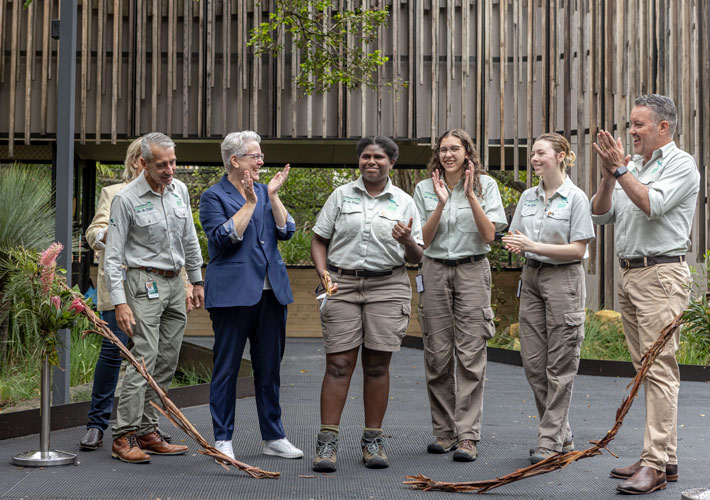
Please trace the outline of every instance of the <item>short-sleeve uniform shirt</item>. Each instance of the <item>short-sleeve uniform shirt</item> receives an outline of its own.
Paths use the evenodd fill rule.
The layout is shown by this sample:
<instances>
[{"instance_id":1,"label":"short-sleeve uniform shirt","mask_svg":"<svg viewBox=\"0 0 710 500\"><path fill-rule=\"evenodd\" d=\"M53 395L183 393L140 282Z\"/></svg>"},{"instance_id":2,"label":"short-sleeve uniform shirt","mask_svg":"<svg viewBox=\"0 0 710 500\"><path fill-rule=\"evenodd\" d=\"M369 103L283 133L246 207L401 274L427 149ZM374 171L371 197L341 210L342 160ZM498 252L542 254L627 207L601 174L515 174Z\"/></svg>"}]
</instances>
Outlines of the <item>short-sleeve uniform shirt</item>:
<instances>
[{"instance_id":1,"label":"short-sleeve uniform shirt","mask_svg":"<svg viewBox=\"0 0 710 500\"><path fill-rule=\"evenodd\" d=\"M313 230L319 236L330 240L327 258L329 264L343 269L362 269L374 271L390 269L405 264L404 247L392 237L392 229L398 221L406 224L413 218L412 235L417 244L423 245L420 221L412 197L396 186L388 179L387 184L383 191L374 197L368 194L361 176L355 181L339 187L332 193L321 210Z\"/></svg>"},{"instance_id":2,"label":"short-sleeve uniform shirt","mask_svg":"<svg viewBox=\"0 0 710 500\"><path fill-rule=\"evenodd\" d=\"M490 252L490 246L482 241L476 225L471 207L465 194L463 179L449 193L449 197L444 207L437 229L436 235L430 244L424 251L424 255L430 258L454 260ZM490 221L494 223L497 231L503 230L507 224L505 213L497 183L494 179L483 174L480 178L481 186L481 195L478 200L481 207ZM433 187L432 178L421 181L415 188L414 200L423 226L431 216L439 202Z\"/></svg>"},{"instance_id":3,"label":"short-sleeve uniform shirt","mask_svg":"<svg viewBox=\"0 0 710 500\"><path fill-rule=\"evenodd\" d=\"M577 241L587 242L595 237L589 202L586 194L573 183L570 178L566 177L564 182L546 202L543 184L528 189L521 195L510 227L511 233L517 230L535 242L562 245ZM564 264L573 261L569 260L560 260L526 251L525 257L552 264ZM584 259L588 258L588 249L585 249Z\"/></svg>"}]
</instances>

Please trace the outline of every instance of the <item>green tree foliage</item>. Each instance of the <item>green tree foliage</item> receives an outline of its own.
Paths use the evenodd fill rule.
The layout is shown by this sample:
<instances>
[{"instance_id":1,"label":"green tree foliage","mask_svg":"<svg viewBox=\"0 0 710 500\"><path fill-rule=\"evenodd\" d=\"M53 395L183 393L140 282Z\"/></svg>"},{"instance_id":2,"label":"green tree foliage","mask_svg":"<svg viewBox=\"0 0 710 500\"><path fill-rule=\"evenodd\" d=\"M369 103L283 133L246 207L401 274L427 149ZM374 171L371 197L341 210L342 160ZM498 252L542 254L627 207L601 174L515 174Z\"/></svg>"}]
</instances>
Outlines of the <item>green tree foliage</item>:
<instances>
[{"instance_id":1,"label":"green tree foliage","mask_svg":"<svg viewBox=\"0 0 710 500\"><path fill-rule=\"evenodd\" d=\"M331 0L277 0L268 21L252 29L248 45L252 46L257 56L270 52L277 56L283 51L285 35L289 33L293 47L299 49L300 71L295 79L297 84L308 96L315 92L325 92L338 84L342 84L351 91L363 86L373 88L378 86L375 76L376 70L389 60L378 50L368 51L367 46L376 41L379 27L386 27L388 16L387 8L381 9L374 7L369 9L337 10ZM384 84L391 86L395 84L407 85L402 82L389 82Z\"/></svg>"}]
</instances>

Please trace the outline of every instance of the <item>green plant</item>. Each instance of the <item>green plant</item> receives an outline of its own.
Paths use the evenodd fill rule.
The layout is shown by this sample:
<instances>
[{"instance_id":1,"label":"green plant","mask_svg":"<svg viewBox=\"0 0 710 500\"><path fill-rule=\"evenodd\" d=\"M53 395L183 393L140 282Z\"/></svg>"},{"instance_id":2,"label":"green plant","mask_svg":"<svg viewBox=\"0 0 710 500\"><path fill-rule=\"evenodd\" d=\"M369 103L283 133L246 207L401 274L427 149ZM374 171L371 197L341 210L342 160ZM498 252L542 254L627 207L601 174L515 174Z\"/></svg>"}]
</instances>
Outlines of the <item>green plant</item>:
<instances>
[{"instance_id":1,"label":"green plant","mask_svg":"<svg viewBox=\"0 0 710 500\"><path fill-rule=\"evenodd\" d=\"M598 318L593 311L588 311L585 320L585 337L582 343L580 357L584 359L616 360L621 361L630 361L630 356L623 331L623 328L620 321L612 320L603 320Z\"/></svg>"},{"instance_id":2,"label":"green plant","mask_svg":"<svg viewBox=\"0 0 710 500\"><path fill-rule=\"evenodd\" d=\"M680 338L681 342L677 357L687 363L707 365L710 361L710 251L706 251L700 273L693 272L697 277L691 285L691 299L683 318L684 324L682 328Z\"/></svg>"},{"instance_id":3,"label":"green plant","mask_svg":"<svg viewBox=\"0 0 710 500\"><path fill-rule=\"evenodd\" d=\"M94 370L99 357L102 339L97 335L83 335L78 332L74 332L71 339L70 360L70 385L74 386L84 384L93 380Z\"/></svg>"},{"instance_id":4,"label":"green plant","mask_svg":"<svg viewBox=\"0 0 710 500\"><path fill-rule=\"evenodd\" d=\"M311 231L306 228L299 228L289 240L282 240L278 242L279 251L285 263L292 265L309 265L312 263L310 253L310 248L312 235Z\"/></svg>"},{"instance_id":5,"label":"green plant","mask_svg":"<svg viewBox=\"0 0 710 500\"><path fill-rule=\"evenodd\" d=\"M208 245L208 240L203 228L200 222L199 215L199 210L193 210L192 213L194 223L197 236L201 251L203 262L205 265L209 262Z\"/></svg>"},{"instance_id":6,"label":"green plant","mask_svg":"<svg viewBox=\"0 0 710 500\"><path fill-rule=\"evenodd\" d=\"M212 374L210 370L202 365L197 363L188 363L178 367L174 378L170 387L177 387L197 385L208 383L211 381Z\"/></svg>"},{"instance_id":7,"label":"green plant","mask_svg":"<svg viewBox=\"0 0 710 500\"><path fill-rule=\"evenodd\" d=\"M12 318L11 325L11 336L19 341L13 345L16 355L21 359L35 353L24 352L25 347L31 346L37 350L40 358L47 357L52 364L58 364L56 349L58 341L57 332L61 329L71 329L75 327L82 331L89 324L81 314L85 307L83 302L67 287L64 278L58 275L66 271L56 268L56 260L63 247L60 243L53 243L42 254L20 247L8 250L6 258L0 259L0 280L4 281L5 285L2 301L9 310ZM76 287L74 292L81 295ZM30 340L22 341L23 336Z\"/></svg>"},{"instance_id":8,"label":"green plant","mask_svg":"<svg viewBox=\"0 0 710 500\"><path fill-rule=\"evenodd\" d=\"M299 63L300 69L295 82L308 96L315 91L326 92L335 85L342 84L351 91L362 86L374 88L379 86L376 76L377 69L389 60L378 50L369 52L367 46L377 40L379 28L385 28L388 16L387 6L382 9L374 7L367 9L337 9L331 0L277 0L268 21L260 24L251 31L248 45L252 46L257 57L268 52L278 56L283 49L284 35L288 33L294 48L292 56ZM400 81L383 83L390 86L407 84Z\"/></svg>"}]
</instances>

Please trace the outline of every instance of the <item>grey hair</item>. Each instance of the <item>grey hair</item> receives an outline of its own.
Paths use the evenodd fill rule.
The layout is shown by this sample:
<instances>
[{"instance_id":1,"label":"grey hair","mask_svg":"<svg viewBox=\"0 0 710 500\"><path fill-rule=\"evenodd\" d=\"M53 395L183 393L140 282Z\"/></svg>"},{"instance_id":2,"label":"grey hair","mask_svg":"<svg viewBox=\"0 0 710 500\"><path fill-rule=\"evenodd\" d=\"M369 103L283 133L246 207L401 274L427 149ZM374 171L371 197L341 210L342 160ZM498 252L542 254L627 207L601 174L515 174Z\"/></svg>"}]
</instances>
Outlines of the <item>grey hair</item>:
<instances>
[{"instance_id":1,"label":"grey hair","mask_svg":"<svg viewBox=\"0 0 710 500\"><path fill-rule=\"evenodd\" d=\"M246 146L247 142L254 141L260 144L261 138L256 132L249 130L245 131L239 132L232 132L225 137L221 145L221 153L224 167L227 174L228 174L232 171L231 160L232 156L239 156L245 154L247 149Z\"/></svg>"},{"instance_id":2,"label":"grey hair","mask_svg":"<svg viewBox=\"0 0 710 500\"><path fill-rule=\"evenodd\" d=\"M651 111L656 119L656 123L663 121L669 122L669 136L673 138L677 124L677 109L673 99L667 96L657 94L641 95L634 102L634 106L641 106L648 107Z\"/></svg>"},{"instance_id":3,"label":"grey hair","mask_svg":"<svg viewBox=\"0 0 710 500\"><path fill-rule=\"evenodd\" d=\"M152 132L145 135L141 139L141 154L146 163L153 161L153 156L152 147L154 146L160 149L167 149L171 148L175 150L176 146L171 138L164 134L159 132Z\"/></svg>"}]
</instances>

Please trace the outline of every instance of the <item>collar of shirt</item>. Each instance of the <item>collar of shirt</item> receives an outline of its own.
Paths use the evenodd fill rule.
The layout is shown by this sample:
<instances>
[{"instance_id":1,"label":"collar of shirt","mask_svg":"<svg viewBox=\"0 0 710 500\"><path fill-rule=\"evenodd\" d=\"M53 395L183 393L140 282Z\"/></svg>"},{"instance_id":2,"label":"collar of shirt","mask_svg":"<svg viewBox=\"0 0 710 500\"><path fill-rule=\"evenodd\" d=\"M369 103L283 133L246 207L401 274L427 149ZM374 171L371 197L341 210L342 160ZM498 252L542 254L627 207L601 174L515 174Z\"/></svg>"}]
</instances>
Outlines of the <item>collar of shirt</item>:
<instances>
[{"instance_id":1,"label":"collar of shirt","mask_svg":"<svg viewBox=\"0 0 710 500\"><path fill-rule=\"evenodd\" d=\"M568 197L573 186L573 184L569 176L565 176L565 179L561 185L557 189L551 198L553 198L557 195L566 198ZM535 193L537 197L544 200L545 194L542 181L537 185Z\"/></svg>"},{"instance_id":2,"label":"collar of shirt","mask_svg":"<svg viewBox=\"0 0 710 500\"><path fill-rule=\"evenodd\" d=\"M676 149L675 141L670 141L670 142L658 149L653 152L651 158L648 162L644 164L644 159L642 155L634 155L633 158L635 169L639 174L643 173L657 160L659 160L668 156L672 150Z\"/></svg>"},{"instance_id":3,"label":"collar of shirt","mask_svg":"<svg viewBox=\"0 0 710 500\"><path fill-rule=\"evenodd\" d=\"M145 171L140 174L136 181L136 191L139 196L144 196L146 193L151 192L157 196L162 196L162 195L153 191L146 178L145 177ZM165 186L166 191L173 191L175 188L175 183L171 183Z\"/></svg>"},{"instance_id":4,"label":"collar of shirt","mask_svg":"<svg viewBox=\"0 0 710 500\"><path fill-rule=\"evenodd\" d=\"M382 196L387 195L390 197L394 197L394 190L393 185L390 179L388 177L386 185L382 192L374 196L373 198L381 197ZM354 183L353 188L357 189L370 197L363 180L361 175Z\"/></svg>"}]
</instances>

